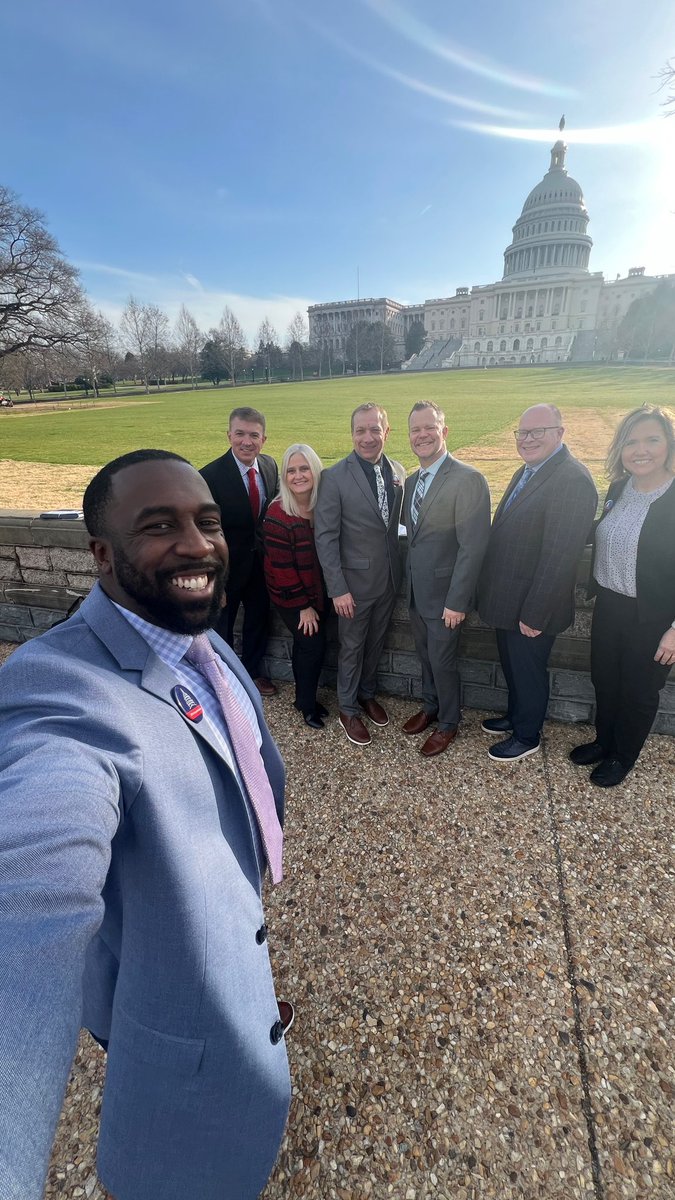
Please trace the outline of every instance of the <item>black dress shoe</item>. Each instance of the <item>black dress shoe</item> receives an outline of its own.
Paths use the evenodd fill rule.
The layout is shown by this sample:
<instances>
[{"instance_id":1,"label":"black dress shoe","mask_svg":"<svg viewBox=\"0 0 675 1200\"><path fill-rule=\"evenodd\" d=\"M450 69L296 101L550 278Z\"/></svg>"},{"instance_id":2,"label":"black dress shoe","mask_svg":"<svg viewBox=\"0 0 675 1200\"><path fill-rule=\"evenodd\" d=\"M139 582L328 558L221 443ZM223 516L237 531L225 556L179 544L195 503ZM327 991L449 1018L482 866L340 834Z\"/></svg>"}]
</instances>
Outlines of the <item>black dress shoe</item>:
<instances>
[{"instance_id":1,"label":"black dress shoe","mask_svg":"<svg viewBox=\"0 0 675 1200\"><path fill-rule=\"evenodd\" d=\"M590 781L595 785L601 787L611 787L616 786L622 783L632 768L624 765L617 758L608 758L599 764L590 774Z\"/></svg>"},{"instance_id":2,"label":"black dress shoe","mask_svg":"<svg viewBox=\"0 0 675 1200\"><path fill-rule=\"evenodd\" d=\"M306 725L313 729L324 729L324 723L317 713L304 713L303 718Z\"/></svg>"},{"instance_id":3,"label":"black dress shoe","mask_svg":"<svg viewBox=\"0 0 675 1200\"><path fill-rule=\"evenodd\" d=\"M572 749L569 754L569 758L572 763L579 766L584 766L599 763L609 756L607 752L597 740L591 743L580 744Z\"/></svg>"}]
</instances>

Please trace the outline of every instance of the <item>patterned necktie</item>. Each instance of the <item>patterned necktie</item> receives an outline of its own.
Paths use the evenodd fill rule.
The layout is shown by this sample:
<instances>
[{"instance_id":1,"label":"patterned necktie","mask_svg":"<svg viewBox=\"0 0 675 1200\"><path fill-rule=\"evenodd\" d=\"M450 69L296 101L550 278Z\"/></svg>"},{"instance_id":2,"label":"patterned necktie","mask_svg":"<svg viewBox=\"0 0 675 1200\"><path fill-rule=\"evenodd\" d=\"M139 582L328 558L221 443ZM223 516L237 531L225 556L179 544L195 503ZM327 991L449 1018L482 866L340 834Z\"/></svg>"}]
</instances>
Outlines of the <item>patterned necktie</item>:
<instances>
[{"instance_id":1,"label":"patterned necktie","mask_svg":"<svg viewBox=\"0 0 675 1200\"><path fill-rule=\"evenodd\" d=\"M377 500L380 513L386 526L389 522L389 508L387 496L386 486L381 466L378 464L374 464L374 469L377 487Z\"/></svg>"},{"instance_id":2,"label":"patterned necktie","mask_svg":"<svg viewBox=\"0 0 675 1200\"><path fill-rule=\"evenodd\" d=\"M210 684L221 706L237 763L256 817L273 884L281 883L283 875L282 864L283 834L277 814L274 798L266 771L250 725L229 685L220 660L205 633L194 638L185 658L194 665Z\"/></svg>"},{"instance_id":3,"label":"patterned necktie","mask_svg":"<svg viewBox=\"0 0 675 1200\"><path fill-rule=\"evenodd\" d=\"M260 494L257 481L257 471L252 467L247 470L247 475L249 483L249 499L254 519L256 523L260 513Z\"/></svg>"},{"instance_id":4,"label":"patterned necktie","mask_svg":"<svg viewBox=\"0 0 675 1200\"><path fill-rule=\"evenodd\" d=\"M413 526L416 526L419 515L419 511L425 492L426 486L426 482L429 472L425 471L420 471L417 483L411 504L411 518Z\"/></svg>"},{"instance_id":5,"label":"patterned necktie","mask_svg":"<svg viewBox=\"0 0 675 1200\"><path fill-rule=\"evenodd\" d=\"M511 493L504 507L504 512L507 510L522 491L534 473L534 469L527 465L524 470L523 474Z\"/></svg>"}]
</instances>

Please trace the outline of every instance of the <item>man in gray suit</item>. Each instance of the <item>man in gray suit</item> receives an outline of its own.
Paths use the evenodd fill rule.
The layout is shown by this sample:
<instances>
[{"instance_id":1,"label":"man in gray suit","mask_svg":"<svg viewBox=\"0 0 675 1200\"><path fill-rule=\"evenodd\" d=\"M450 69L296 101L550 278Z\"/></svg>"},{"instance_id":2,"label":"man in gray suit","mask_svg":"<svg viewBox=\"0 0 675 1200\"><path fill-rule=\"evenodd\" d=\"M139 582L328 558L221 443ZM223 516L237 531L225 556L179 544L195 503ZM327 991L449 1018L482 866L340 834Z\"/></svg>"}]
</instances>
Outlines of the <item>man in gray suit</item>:
<instances>
[{"instance_id":1,"label":"man in gray suit","mask_svg":"<svg viewBox=\"0 0 675 1200\"><path fill-rule=\"evenodd\" d=\"M407 589L411 628L422 667L422 708L401 727L405 734L417 736L437 720L437 727L422 744L420 753L427 758L443 753L455 738L460 720L460 681L456 665L461 624L472 607L477 579L490 533L490 497L487 482L479 472L449 455L446 444L447 430L444 413L432 402L415 403L409 417L410 446L420 461L420 469L406 480L403 509L408 538Z\"/></svg>"},{"instance_id":2,"label":"man in gray suit","mask_svg":"<svg viewBox=\"0 0 675 1200\"><path fill-rule=\"evenodd\" d=\"M315 513L316 547L328 590L338 617L339 646L337 686L340 722L350 742L361 746L369 744L372 738L360 715L363 711L376 726L388 725L388 713L375 698L377 668L395 601L400 572L398 528L405 473L401 465L390 461L382 451L390 430L386 410L374 404L364 404L351 413L353 452L322 473Z\"/></svg>"},{"instance_id":3,"label":"man in gray suit","mask_svg":"<svg viewBox=\"0 0 675 1200\"><path fill-rule=\"evenodd\" d=\"M265 1185L283 1136L290 1092L284 1033L269 964L260 889L267 864L275 882L280 879L284 768L263 718L260 697L234 653L210 628L219 615L228 559L218 508L200 474L183 459L163 451L137 451L100 470L85 493L84 511L100 579L75 616L17 650L0 672L0 944L0 1195L3 1200L39 1200L80 1023L108 1050L98 1152L99 1175L116 1200L254 1200Z\"/></svg>"},{"instance_id":4,"label":"man in gray suit","mask_svg":"<svg viewBox=\"0 0 675 1200\"><path fill-rule=\"evenodd\" d=\"M500 659L508 689L508 710L506 716L487 719L483 724L484 731L509 735L489 748L489 757L497 762L513 762L537 753L549 696L548 661L555 637L574 621L574 589L579 558L589 536L597 504L597 490L586 467L570 455L562 441L564 430L560 412L555 405L539 404L524 411L515 434L517 450L525 465L515 473L496 512L479 582L478 609L481 619L495 628Z\"/></svg>"}]
</instances>

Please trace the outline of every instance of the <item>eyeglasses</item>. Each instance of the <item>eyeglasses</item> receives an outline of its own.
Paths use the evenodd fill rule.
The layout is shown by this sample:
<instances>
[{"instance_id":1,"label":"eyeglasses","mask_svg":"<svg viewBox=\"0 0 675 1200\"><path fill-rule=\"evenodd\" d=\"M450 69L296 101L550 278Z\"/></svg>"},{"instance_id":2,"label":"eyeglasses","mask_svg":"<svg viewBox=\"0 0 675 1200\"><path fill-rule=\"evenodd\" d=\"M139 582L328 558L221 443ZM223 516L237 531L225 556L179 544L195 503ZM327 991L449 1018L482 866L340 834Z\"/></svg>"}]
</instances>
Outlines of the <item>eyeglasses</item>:
<instances>
[{"instance_id":1,"label":"eyeglasses","mask_svg":"<svg viewBox=\"0 0 675 1200\"><path fill-rule=\"evenodd\" d=\"M529 438L536 442L543 440L546 432L555 429L557 430L561 428L560 426L550 426L548 427L537 427L527 430L522 430L518 429L513 431L516 442L520 443L525 441Z\"/></svg>"}]
</instances>

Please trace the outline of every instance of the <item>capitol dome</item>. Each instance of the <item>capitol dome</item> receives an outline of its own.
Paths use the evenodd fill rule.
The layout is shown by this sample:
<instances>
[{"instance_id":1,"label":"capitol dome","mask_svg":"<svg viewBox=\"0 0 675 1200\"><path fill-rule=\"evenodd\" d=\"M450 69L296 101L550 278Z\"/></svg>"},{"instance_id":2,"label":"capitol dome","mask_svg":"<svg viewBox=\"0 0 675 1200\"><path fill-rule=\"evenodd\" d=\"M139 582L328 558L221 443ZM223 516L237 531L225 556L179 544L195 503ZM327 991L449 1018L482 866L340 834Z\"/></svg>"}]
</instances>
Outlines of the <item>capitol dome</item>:
<instances>
[{"instance_id":1,"label":"capitol dome","mask_svg":"<svg viewBox=\"0 0 675 1200\"><path fill-rule=\"evenodd\" d=\"M587 274L592 241L586 232L589 219L580 185L568 175L565 165L566 147L565 142L557 141L551 150L551 163L546 175L529 193L519 218L513 228L513 240L504 253L504 278L531 277L534 272L540 275L577 273Z\"/></svg>"}]
</instances>

